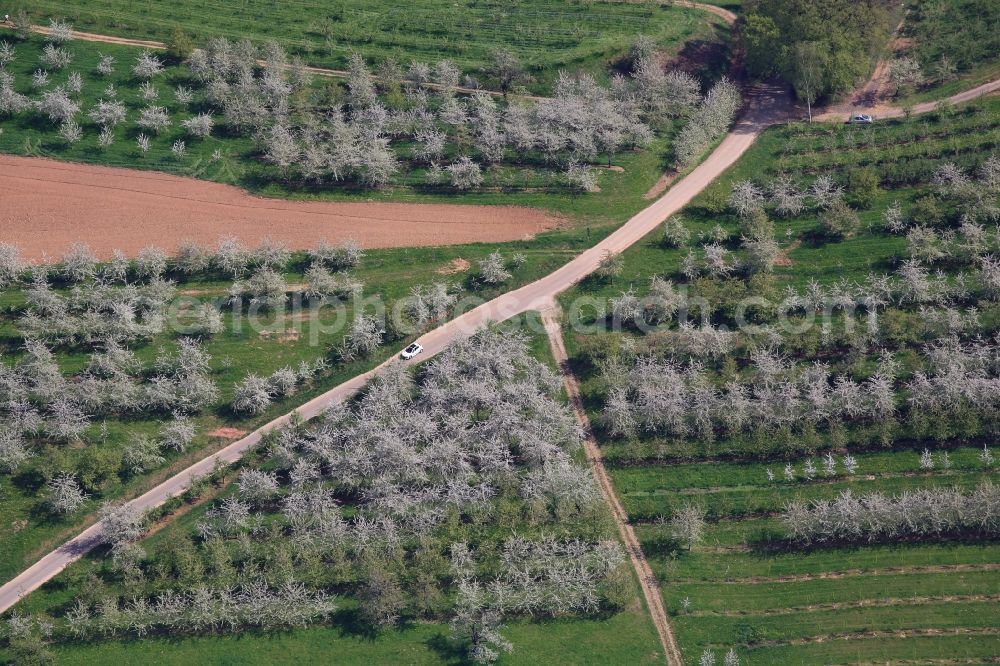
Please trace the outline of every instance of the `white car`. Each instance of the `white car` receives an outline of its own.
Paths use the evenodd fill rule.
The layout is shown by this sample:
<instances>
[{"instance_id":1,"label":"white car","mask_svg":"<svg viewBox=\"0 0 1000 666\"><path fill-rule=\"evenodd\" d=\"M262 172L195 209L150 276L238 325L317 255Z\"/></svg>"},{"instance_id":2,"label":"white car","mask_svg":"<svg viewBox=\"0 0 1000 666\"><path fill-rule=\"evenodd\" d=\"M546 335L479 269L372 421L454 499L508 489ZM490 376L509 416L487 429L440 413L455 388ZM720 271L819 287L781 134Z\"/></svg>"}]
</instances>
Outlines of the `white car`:
<instances>
[{"instance_id":1,"label":"white car","mask_svg":"<svg viewBox=\"0 0 1000 666\"><path fill-rule=\"evenodd\" d=\"M401 358L405 360L409 360L421 353L425 349L419 344L415 342L404 349L400 354Z\"/></svg>"},{"instance_id":2,"label":"white car","mask_svg":"<svg viewBox=\"0 0 1000 666\"><path fill-rule=\"evenodd\" d=\"M847 122L849 124L870 124L874 122L873 116L866 114L856 114L851 117Z\"/></svg>"}]
</instances>

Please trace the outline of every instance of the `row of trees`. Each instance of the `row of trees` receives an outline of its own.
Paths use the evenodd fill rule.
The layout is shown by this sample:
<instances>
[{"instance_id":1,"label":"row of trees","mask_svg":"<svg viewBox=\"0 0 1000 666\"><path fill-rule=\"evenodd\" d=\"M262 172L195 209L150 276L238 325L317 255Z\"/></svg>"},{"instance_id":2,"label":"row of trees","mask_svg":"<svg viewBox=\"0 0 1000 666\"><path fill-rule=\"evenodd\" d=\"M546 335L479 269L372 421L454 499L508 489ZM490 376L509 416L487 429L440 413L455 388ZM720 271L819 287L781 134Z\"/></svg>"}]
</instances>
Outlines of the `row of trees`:
<instances>
[{"instance_id":1,"label":"row of trees","mask_svg":"<svg viewBox=\"0 0 1000 666\"><path fill-rule=\"evenodd\" d=\"M258 140L265 159L281 168L283 175L328 182L354 180L374 187L389 182L403 167L400 157L424 168L429 185L445 182L458 189L479 188L483 181L483 167L512 159L562 165L567 184L589 191L595 186L595 174L585 166L604 154L610 162L619 150L644 146L653 138L654 127L671 118L690 118L677 144L678 161L684 166L696 159L729 126L741 103L738 89L724 78L701 99L699 82L682 72L665 72L653 50L636 45L630 76L616 75L610 86L601 86L587 74L571 76L561 73L551 98L530 102L506 100L506 92L524 71L509 55L498 59L495 79L506 84L504 103L499 107L492 95L480 91L465 97L457 95L460 71L447 60L430 67L414 64L406 76L405 96L399 86L403 73L394 61L386 61L375 78L359 55L351 57L344 106L318 96L302 63L291 59L274 43L259 49L246 40L236 43L218 37L192 53L187 63L206 104L223 114L227 127ZM43 91L37 103L17 92L10 74L0 75L0 113L17 114L31 107L58 125L64 140L75 144L84 134L77 120L84 104L77 98L83 87L81 75L74 71L68 83ZM139 93L146 106L138 111L135 123L143 132L136 141L142 153L150 149L149 135L166 131L172 123L167 107L157 105L159 92L151 82L164 68L157 56L147 52L139 55L131 71L143 83ZM115 127L128 119L128 109L111 86L87 113L102 129L100 146L113 144ZM191 138L207 137L215 126L212 113L202 112L182 122ZM50 43L42 57L48 67L65 67L72 58L64 48ZM184 108L194 100L194 91L182 86L175 91L176 101ZM101 57L97 74L106 76L114 71L114 58ZM34 78L35 88L47 86L47 71L39 70ZM176 156L185 153L183 140L173 146ZM7 48L8 57L17 58L13 48Z\"/></svg>"},{"instance_id":2,"label":"row of trees","mask_svg":"<svg viewBox=\"0 0 1000 666\"><path fill-rule=\"evenodd\" d=\"M710 440L719 435L731 436L752 430L803 429L846 422L883 422L909 412L922 416L967 410L993 422L1000 406L1000 366L994 345L975 342L964 345L951 342L929 346L924 353L925 369L915 371L911 379L899 381L895 364L884 361L870 378L860 383L845 375L834 375L825 363L797 367L770 353L759 353L752 358L744 378L733 379L720 386L713 374L696 365L683 366L673 360L641 356L630 362L615 356L604 365L603 377L608 386L604 417L609 431L615 435L631 435L641 432L680 437L692 436Z\"/></svg>"},{"instance_id":3,"label":"row of trees","mask_svg":"<svg viewBox=\"0 0 1000 666\"><path fill-rule=\"evenodd\" d=\"M16 324L24 338L39 340L51 345L75 347L88 347L102 341L124 343L151 338L162 332L167 307L176 294L175 284L157 277L145 284L118 286L95 281L76 285L65 295L51 288L44 266L33 271L32 281L24 291L26 301L23 313Z\"/></svg>"},{"instance_id":4,"label":"row of trees","mask_svg":"<svg viewBox=\"0 0 1000 666\"><path fill-rule=\"evenodd\" d=\"M591 545L580 540L559 541L550 537L535 542L516 536L503 542L499 556L502 563L501 571L493 580L481 581L476 578L476 559L465 543L452 543L450 551L450 564L457 588L456 611L450 623L453 637L465 644L472 660L477 663L493 663L504 652L511 652L512 646L500 633L500 621L506 614L551 616L596 612L601 606L601 588L611 576L628 577L624 553L618 543L611 541Z\"/></svg>"},{"instance_id":5,"label":"row of trees","mask_svg":"<svg viewBox=\"0 0 1000 666\"><path fill-rule=\"evenodd\" d=\"M0 114L13 116L33 109L40 117L59 126L59 134L66 143L74 144L84 137L84 131L78 119L85 105L80 96L84 88L83 75L78 71L70 72L65 83L49 88L49 71L65 69L73 62L74 53L55 41L61 30L52 29L48 36L50 43L45 46L40 57L41 69L36 70L31 78L31 87L40 92L37 100L18 92L14 76L3 69L17 58L17 50L6 42L0 42ZM134 125L144 131L136 141L143 154L149 150L149 140L145 132L156 135L166 130L173 124L167 107L157 105L161 93L151 81L163 71L164 65L157 55L144 51L135 60L130 70L135 79L140 81L139 98L144 107L138 109ZM106 149L115 142L115 128L128 120L129 109L113 84L108 84L102 95L85 114L101 131L97 144ZM214 125L213 117L207 113L199 113L181 121L189 137L200 139L210 135ZM100 56L95 72L98 77L107 77L115 71L116 59L112 56ZM173 92L174 101L183 109L194 100L192 90L179 85ZM179 139L173 151L181 157L185 151L185 142Z\"/></svg>"},{"instance_id":6,"label":"row of trees","mask_svg":"<svg viewBox=\"0 0 1000 666\"><path fill-rule=\"evenodd\" d=\"M853 318L858 315L863 334L859 339L871 344L887 343L898 332L883 325L911 309L921 314L912 331L927 341L951 335L972 336L981 329L979 310L969 303L979 298L992 303L1000 296L1000 261L988 254L981 258L975 270L950 276L938 271L932 271L917 260L904 260L894 276L871 275L859 282L845 279L825 285L813 280L799 288L788 286L770 302L761 303L760 315L771 317L784 317L795 324L800 316L807 319L816 314L832 315L842 312ZM772 256L777 249L761 249L754 243L745 243L742 256L717 243L707 244L698 251L693 249L682 259L681 272L689 281L704 275L715 281L675 284L672 280L654 275L643 294L632 287L609 300L606 311L613 323L632 326L644 330L655 328L660 336L679 356L702 358L724 355L741 336L737 331L722 331L707 324L715 317L729 318L741 310L748 323L759 324L753 308L741 309L740 296L747 296L741 280L754 277L763 268L755 262L763 255ZM734 298L708 302L698 290L712 284L731 284L741 281ZM779 330L766 326L758 328L775 341L782 341ZM666 329L675 319L678 329Z\"/></svg>"},{"instance_id":7,"label":"row of trees","mask_svg":"<svg viewBox=\"0 0 1000 666\"><path fill-rule=\"evenodd\" d=\"M18 248L13 244L0 242L0 290L16 285L26 277L37 283L52 281L63 284L94 282L103 288L113 285L125 285L131 282L154 285L169 275L185 277L224 275L234 279L242 278L257 270L266 269L281 271L290 267L292 254L284 244L265 238L254 248L247 248L237 237L221 237L214 250L190 240L181 241L173 257L157 246L147 246L133 260L118 250L113 251L111 260L102 262L86 243L75 242L56 265L38 264L31 266L20 257ZM323 239L307 252L306 257L312 266L318 266L330 271L344 271L358 266L365 255L363 248L353 239L345 239L335 244ZM159 290L151 289L140 293L142 300L156 302L169 299L170 295L161 296ZM96 300L101 303L102 291L93 296L88 292L79 294L79 301Z\"/></svg>"},{"instance_id":8,"label":"row of trees","mask_svg":"<svg viewBox=\"0 0 1000 666\"><path fill-rule=\"evenodd\" d=\"M974 535L993 538L1000 533L1000 516L995 509L1000 503L1000 489L990 481L985 481L966 494L958 489L943 487L930 488L889 496L875 492L857 498L848 490L832 500L815 500L810 503L796 501L788 505L781 518L789 540L805 545L868 542L914 538Z\"/></svg>"},{"instance_id":9,"label":"row of trees","mask_svg":"<svg viewBox=\"0 0 1000 666\"><path fill-rule=\"evenodd\" d=\"M300 385L311 380L316 375L327 369L326 359L320 358L311 363L303 361L297 370L290 367L280 368L266 378L250 373L235 386L232 407L233 411L240 414L256 415L265 411L275 399L282 399L296 393Z\"/></svg>"},{"instance_id":10,"label":"row of trees","mask_svg":"<svg viewBox=\"0 0 1000 666\"><path fill-rule=\"evenodd\" d=\"M31 268L24 310L16 325L24 337L51 345L78 347L97 347L103 344L120 344L151 338L163 332L168 306L177 292L174 282L163 277L168 273L182 277L219 274L237 277L229 291L230 301L236 308L247 304L269 310L285 305L288 287L280 271L289 266L291 254L284 246L266 240L250 251L234 238L224 238L214 253L192 242L183 243L173 258L157 247L145 247L133 262L117 250L110 261L102 264L87 246L76 243L57 266L37 265ZM324 241L306 255L313 261L306 273L307 284L302 293L309 298L342 298L360 291L363 285L347 273L335 273L357 265L364 253L356 243L347 240L334 246ZM216 304L204 303L179 315L182 333L206 338L223 331L223 318ZM16 285L26 272L15 247L8 244L0 246L0 287ZM53 289L50 280L57 285L70 283L68 294Z\"/></svg>"},{"instance_id":11,"label":"row of trees","mask_svg":"<svg viewBox=\"0 0 1000 666\"><path fill-rule=\"evenodd\" d=\"M1000 218L996 197L1000 190L1000 159L991 155L981 162L972 173L951 162L941 163L930 175L928 185L933 186L933 193L920 197L905 211L897 200L883 212L883 226L890 233L904 233L915 228L935 228L994 223ZM879 174L871 166L854 169L844 185L828 174L820 174L805 187L786 175L780 175L764 186L750 180L739 181L733 185L730 197L730 207L740 218L741 229L759 224L766 209L781 217L796 217L808 212L819 213L822 222L824 213L841 208L849 202L861 208L868 208L881 191Z\"/></svg>"},{"instance_id":12,"label":"row of trees","mask_svg":"<svg viewBox=\"0 0 1000 666\"><path fill-rule=\"evenodd\" d=\"M115 597L106 597L93 606L79 600L65 615L65 625L60 628L66 636L79 639L108 638L124 635L141 637L152 631L176 633L251 628L274 630L302 627L327 619L337 608L334 599L321 591L308 590L302 584L288 583L274 590L263 583L247 582L234 589L211 589L201 586L187 592L165 591L151 599L139 598L123 603Z\"/></svg>"},{"instance_id":13,"label":"row of trees","mask_svg":"<svg viewBox=\"0 0 1000 666\"><path fill-rule=\"evenodd\" d=\"M691 111L691 117L674 141L674 152L678 168L690 167L706 152L713 142L722 137L728 130L742 105L742 99L739 88L724 76L708 92L696 108Z\"/></svg>"},{"instance_id":14,"label":"row of trees","mask_svg":"<svg viewBox=\"0 0 1000 666\"><path fill-rule=\"evenodd\" d=\"M120 456L102 456L100 460L84 465L82 471L72 473L65 471L61 460L48 461L42 465L42 477L46 476L54 469L61 470L46 481L46 501L49 509L53 514L62 515L74 513L82 507L90 495L84 490L101 491L108 477L122 472L130 476L147 472L165 462L164 451L182 451L192 443L197 432L195 427L188 417L180 414L163 426L157 439L140 436L129 442ZM0 446L0 469L4 464L4 452ZM29 457L28 451L23 448L21 462ZM6 467L11 472L16 467L16 463Z\"/></svg>"},{"instance_id":15,"label":"row of trees","mask_svg":"<svg viewBox=\"0 0 1000 666\"><path fill-rule=\"evenodd\" d=\"M990 0L968 0L953 6L944 6L928 0L921 0L909 8L905 26L907 32L912 38L911 56L936 80L947 80L956 74L993 60L1000 47L1000 38L992 27L1000 17L1000 9Z\"/></svg>"},{"instance_id":16,"label":"row of trees","mask_svg":"<svg viewBox=\"0 0 1000 666\"><path fill-rule=\"evenodd\" d=\"M138 438L125 449L125 465L133 473L140 473L162 462L161 452L165 450L183 450L194 438L193 426L185 415L198 412L218 399L218 390L210 375L208 364L210 357L195 341L182 340L176 354L163 353L144 381L140 381L141 365L130 351L110 344L106 350L92 353L87 369L73 380L62 375L51 351L36 342L28 343L26 354L14 366L0 365L0 413L3 417L3 425L0 429L0 468L13 472L32 455L25 437L43 437L51 441L63 442L81 439L95 415L154 413L172 415L157 440Z\"/></svg>"},{"instance_id":17,"label":"row of trees","mask_svg":"<svg viewBox=\"0 0 1000 666\"><path fill-rule=\"evenodd\" d=\"M333 586L347 587L359 601L361 617L374 628L391 626L410 613L438 619L451 611L453 634L473 658L488 663L510 647L500 632L504 616L589 614L627 603L631 590L624 554L596 519L601 497L587 469L571 459L582 439L580 428L560 397L561 382L553 372L533 358L523 335L490 329L452 345L413 376L402 366L392 366L371 382L357 401L333 406L315 425L293 424L265 441L266 465L243 469L233 495L217 503L196 526L199 541L163 547L151 558L128 537L111 539L113 565L134 598L124 603L115 597L83 600L62 621L80 636L142 635L146 631L224 631L246 626L276 628L323 620ZM536 525L549 526L548 537L529 536L520 529L528 515ZM464 526L495 522L511 529L467 531ZM345 514L339 503L349 498L354 510Z\"/></svg>"}]
</instances>

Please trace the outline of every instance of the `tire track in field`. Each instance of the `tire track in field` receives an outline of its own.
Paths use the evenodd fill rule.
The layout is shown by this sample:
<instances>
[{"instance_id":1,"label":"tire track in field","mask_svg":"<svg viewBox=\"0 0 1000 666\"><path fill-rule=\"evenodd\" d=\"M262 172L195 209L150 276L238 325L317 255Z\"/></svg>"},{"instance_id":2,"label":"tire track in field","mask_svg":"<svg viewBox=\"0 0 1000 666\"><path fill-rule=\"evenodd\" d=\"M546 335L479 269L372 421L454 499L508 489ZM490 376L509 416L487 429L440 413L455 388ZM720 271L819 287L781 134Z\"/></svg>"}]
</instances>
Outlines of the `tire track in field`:
<instances>
[{"instance_id":1,"label":"tire track in field","mask_svg":"<svg viewBox=\"0 0 1000 666\"><path fill-rule=\"evenodd\" d=\"M975 628L957 627L944 629L926 628L901 629L897 630L878 630L823 634L804 638L763 640L755 644L750 649L765 647L790 646L797 646L837 641L899 639L922 637L988 636L1000 636L1000 627L987 627Z\"/></svg>"},{"instance_id":2,"label":"tire track in field","mask_svg":"<svg viewBox=\"0 0 1000 666\"><path fill-rule=\"evenodd\" d=\"M1000 563L989 563L973 564L938 565L917 565L905 567L889 567L881 569L855 569L825 572L813 574L799 574L779 576L754 576L713 580L709 579L678 578L671 581L676 583L713 585L720 584L747 585L791 583L870 576L910 574L937 574L1000 571Z\"/></svg>"},{"instance_id":3,"label":"tire track in field","mask_svg":"<svg viewBox=\"0 0 1000 666\"><path fill-rule=\"evenodd\" d=\"M667 6L672 6L698 10L713 14L722 19L727 25L731 26L735 25L737 18L736 14L722 7L706 3L696 2L685 0L658 0L654 3L643 0L600 0L606 4L657 4Z\"/></svg>"},{"instance_id":4,"label":"tire track in field","mask_svg":"<svg viewBox=\"0 0 1000 666\"><path fill-rule=\"evenodd\" d=\"M778 616L805 613L867 608L934 605L952 603L1000 602L1000 594L992 595L953 595L905 597L874 599L867 599L845 602L830 602L788 607L763 609L727 610L712 611L708 610L687 611L685 615L695 617L745 617Z\"/></svg>"},{"instance_id":5,"label":"tire track in field","mask_svg":"<svg viewBox=\"0 0 1000 666\"><path fill-rule=\"evenodd\" d=\"M683 666L683 661L666 614L658 582L628 521L628 517L616 495L612 482L603 465L601 450L593 436L589 420L584 409L578 383L570 368L568 356L563 342L561 326L556 317L558 313L557 306L553 303L542 312L542 319L554 358L558 365L571 406L578 421L584 431L584 448L586 457L603 496L609 506L618 531L628 550L632 564L638 576L647 605L663 649L667 664L671 666Z\"/></svg>"},{"instance_id":6,"label":"tire track in field","mask_svg":"<svg viewBox=\"0 0 1000 666\"><path fill-rule=\"evenodd\" d=\"M929 666L950 666L992 664L1000 663L1000 656L992 656L994 657L963 658L939 658L912 660L908 659L900 660L892 660L873 662L852 662L853 666L908 666L912 665Z\"/></svg>"},{"instance_id":7,"label":"tire track in field","mask_svg":"<svg viewBox=\"0 0 1000 666\"><path fill-rule=\"evenodd\" d=\"M803 479L795 482L779 481L757 484L741 484L726 486L711 486L672 488L657 488L653 490L625 492L621 494L628 497L654 497L660 495L706 495L730 492L768 491L830 485L847 482L866 481L870 482L885 479L947 477L967 476L971 474L988 474L989 470L978 468L953 468L946 470L912 471L889 472L869 474L857 474L850 476L840 475L832 477L819 477L809 480Z\"/></svg>"}]
</instances>

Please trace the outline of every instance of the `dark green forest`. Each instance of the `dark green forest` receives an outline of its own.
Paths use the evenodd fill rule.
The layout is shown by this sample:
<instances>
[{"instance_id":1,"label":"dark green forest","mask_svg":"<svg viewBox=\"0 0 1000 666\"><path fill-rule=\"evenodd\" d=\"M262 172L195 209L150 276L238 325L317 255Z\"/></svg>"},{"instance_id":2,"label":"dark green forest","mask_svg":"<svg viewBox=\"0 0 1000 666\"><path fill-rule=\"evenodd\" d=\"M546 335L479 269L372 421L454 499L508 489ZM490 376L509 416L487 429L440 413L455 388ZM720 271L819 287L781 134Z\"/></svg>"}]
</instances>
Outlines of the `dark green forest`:
<instances>
[{"instance_id":1,"label":"dark green forest","mask_svg":"<svg viewBox=\"0 0 1000 666\"><path fill-rule=\"evenodd\" d=\"M751 76L763 79L778 77L793 84L799 97L811 96L820 100L852 88L857 81L867 75L874 60L891 33L895 3L884 0L830 0L820 3L810 0L750 0L743 5L746 12L742 27L747 69Z\"/></svg>"}]
</instances>

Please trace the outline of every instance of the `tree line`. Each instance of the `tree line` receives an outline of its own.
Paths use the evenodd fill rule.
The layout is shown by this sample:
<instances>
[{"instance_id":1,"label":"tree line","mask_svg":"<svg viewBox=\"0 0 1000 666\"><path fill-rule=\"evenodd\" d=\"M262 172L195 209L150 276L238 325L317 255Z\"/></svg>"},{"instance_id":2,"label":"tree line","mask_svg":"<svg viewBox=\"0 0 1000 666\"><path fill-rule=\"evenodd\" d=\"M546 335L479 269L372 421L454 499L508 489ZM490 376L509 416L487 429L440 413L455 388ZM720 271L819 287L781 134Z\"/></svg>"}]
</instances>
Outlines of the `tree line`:
<instances>
[{"instance_id":1,"label":"tree line","mask_svg":"<svg viewBox=\"0 0 1000 666\"><path fill-rule=\"evenodd\" d=\"M807 0L751 0L742 6L745 13L740 26L740 33L745 49L745 64L750 75L762 79L779 77L792 84L799 98L811 105L820 100L852 89L861 80L867 77L876 57L884 48L892 30L892 11L895 3L885 0L826 0L822 2Z\"/></svg>"}]
</instances>

